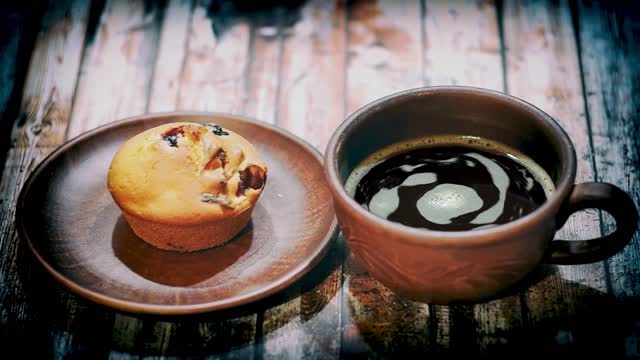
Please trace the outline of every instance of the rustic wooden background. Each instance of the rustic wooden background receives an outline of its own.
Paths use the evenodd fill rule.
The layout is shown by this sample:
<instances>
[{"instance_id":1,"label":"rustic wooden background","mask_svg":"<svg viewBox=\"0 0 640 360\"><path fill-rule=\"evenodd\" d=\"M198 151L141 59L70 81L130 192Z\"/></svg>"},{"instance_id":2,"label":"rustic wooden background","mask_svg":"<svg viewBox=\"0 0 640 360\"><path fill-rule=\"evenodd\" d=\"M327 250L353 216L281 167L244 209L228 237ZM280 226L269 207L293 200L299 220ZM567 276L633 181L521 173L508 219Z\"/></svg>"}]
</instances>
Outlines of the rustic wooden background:
<instances>
[{"instance_id":1,"label":"rustic wooden background","mask_svg":"<svg viewBox=\"0 0 640 360\"><path fill-rule=\"evenodd\" d=\"M0 163L3 167L0 189L0 358L23 358L30 354L43 358L152 358L166 356L201 356L209 358L290 358L389 357L417 351L436 357L459 353L591 355L606 351L609 358L640 358L640 240L639 233L625 250L607 261L577 266L542 266L510 296L474 305L441 306L405 301L368 276L340 238L324 261L299 283L272 298L232 311L174 318L127 315L89 302L58 286L34 261L16 233L13 221L17 196L26 177L42 158L64 141L99 125L132 115L177 109L222 111L249 115L292 131L322 150L335 127L351 112L371 100L399 90L425 85L464 84L500 90L530 101L557 119L574 140L579 161L578 181L600 180L617 184L640 202L640 9L637 2L547 1L344 1L322 0L268 2L197 0L140 1L97 0L23 1L3 2L0 6ZM558 236L570 239L594 238L614 226L607 215L588 211L572 218Z\"/></svg>"}]
</instances>

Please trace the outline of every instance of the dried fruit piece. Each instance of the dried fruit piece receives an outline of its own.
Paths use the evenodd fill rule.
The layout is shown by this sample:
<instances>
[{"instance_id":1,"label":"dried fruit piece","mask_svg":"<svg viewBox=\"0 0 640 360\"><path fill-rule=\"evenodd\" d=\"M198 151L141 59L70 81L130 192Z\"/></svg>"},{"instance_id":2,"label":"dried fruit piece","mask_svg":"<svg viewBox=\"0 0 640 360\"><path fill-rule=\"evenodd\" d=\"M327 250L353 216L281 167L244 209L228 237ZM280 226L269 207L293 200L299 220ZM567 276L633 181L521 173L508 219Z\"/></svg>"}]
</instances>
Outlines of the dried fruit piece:
<instances>
[{"instance_id":1,"label":"dried fruit piece","mask_svg":"<svg viewBox=\"0 0 640 360\"><path fill-rule=\"evenodd\" d=\"M266 181L266 172L260 167L255 165L251 165L239 172L240 180L238 185L237 196L242 196L245 192L249 188L257 190L262 188Z\"/></svg>"},{"instance_id":2,"label":"dried fruit piece","mask_svg":"<svg viewBox=\"0 0 640 360\"><path fill-rule=\"evenodd\" d=\"M205 166L205 170L214 170L225 166L228 162L225 151L223 149L219 149L211 158L209 161Z\"/></svg>"},{"instance_id":3,"label":"dried fruit piece","mask_svg":"<svg viewBox=\"0 0 640 360\"><path fill-rule=\"evenodd\" d=\"M212 132L214 134L218 136L222 136L229 135L229 133L223 130L219 125L213 124L205 124L204 126L208 127Z\"/></svg>"},{"instance_id":4,"label":"dried fruit piece","mask_svg":"<svg viewBox=\"0 0 640 360\"><path fill-rule=\"evenodd\" d=\"M170 129L161 135L163 140L168 142L169 146L178 148L176 147L178 147L177 139L178 141L178 136L184 136L184 131L181 127L178 127Z\"/></svg>"},{"instance_id":5,"label":"dried fruit piece","mask_svg":"<svg viewBox=\"0 0 640 360\"><path fill-rule=\"evenodd\" d=\"M190 136L193 142L197 142L200 141L201 136L199 131L190 131Z\"/></svg>"}]
</instances>

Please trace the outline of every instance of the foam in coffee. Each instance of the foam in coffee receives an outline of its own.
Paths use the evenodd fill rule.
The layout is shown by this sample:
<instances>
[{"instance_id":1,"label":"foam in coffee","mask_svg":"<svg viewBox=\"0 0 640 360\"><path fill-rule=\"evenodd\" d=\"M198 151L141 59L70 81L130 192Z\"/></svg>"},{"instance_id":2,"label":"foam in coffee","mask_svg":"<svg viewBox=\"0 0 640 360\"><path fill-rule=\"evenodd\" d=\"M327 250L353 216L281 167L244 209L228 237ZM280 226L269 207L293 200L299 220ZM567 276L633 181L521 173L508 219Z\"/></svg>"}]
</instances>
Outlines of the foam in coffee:
<instances>
[{"instance_id":1,"label":"foam in coffee","mask_svg":"<svg viewBox=\"0 0 640 360\"><path fill-rule=\"evenodd\" d=\"M490 140L465 136L434 136L388 146L371 155L355 168L347 180L345 186L346 192L365 208L380 217L414 227L445 231L459 231L490 227L512 221L533 211L545 201L554 188L554 184L545 170L527 156L507 146Z\"/></svg>"}]
</instances>

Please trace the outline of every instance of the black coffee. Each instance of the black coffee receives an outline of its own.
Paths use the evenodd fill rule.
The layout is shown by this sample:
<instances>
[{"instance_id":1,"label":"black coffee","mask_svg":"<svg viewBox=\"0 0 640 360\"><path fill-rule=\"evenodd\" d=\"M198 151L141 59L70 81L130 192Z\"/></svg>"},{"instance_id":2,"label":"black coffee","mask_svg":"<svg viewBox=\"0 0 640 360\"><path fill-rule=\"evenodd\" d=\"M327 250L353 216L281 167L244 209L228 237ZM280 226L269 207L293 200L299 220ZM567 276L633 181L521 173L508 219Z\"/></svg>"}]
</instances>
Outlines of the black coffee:
<instances>
[{"instance_id":1,"label":"black coffee","mask_svg":"<svg viewBox=\"0 0 640 360\"><path fill-rule=\"evenodd\" d=\"M413 144L407 143L384 149L370 157L355 169L347 181L345 188L356 201L373 213L389 220L414 227L448 231L459 231L494 226L512 221L533 211L545 201L554 188L550 178L542 168L530 159L510 148L490 141L473 138L458 137L449 139L441 138L427 138ZM410 148L398 154L397 148Z\"/></svg>"}]
</instances>

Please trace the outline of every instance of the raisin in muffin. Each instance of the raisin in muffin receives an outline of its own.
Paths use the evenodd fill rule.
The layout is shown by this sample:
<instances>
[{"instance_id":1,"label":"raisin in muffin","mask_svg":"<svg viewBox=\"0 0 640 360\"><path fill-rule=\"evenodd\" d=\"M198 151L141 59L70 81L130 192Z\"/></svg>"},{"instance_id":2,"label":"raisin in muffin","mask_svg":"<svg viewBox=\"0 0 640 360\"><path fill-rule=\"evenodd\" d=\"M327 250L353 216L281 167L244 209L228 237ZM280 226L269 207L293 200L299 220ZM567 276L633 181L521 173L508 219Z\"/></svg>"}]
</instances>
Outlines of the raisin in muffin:
<instances>
[{"instance_id":1,"label":"raisin in muffin","mask_svg":"<svg viewBox=\"0 0 640 360\"><path fill-rule=\"evenodd\" d=\"M247 225L256 202L261 194L266 181L267 167L251 144L240 135L212 124L180 123L171 123L147 130L128 140L119 150L112 160L108 175L108 189L130 226L139 237L158 248L186 252L204 249L219 245L230 239Z\"/></svg>"}]
</instances>

